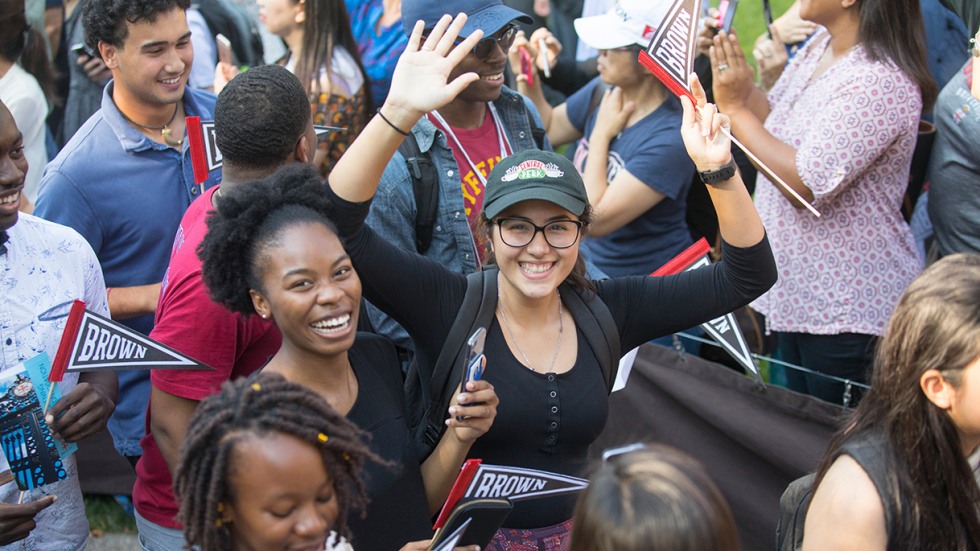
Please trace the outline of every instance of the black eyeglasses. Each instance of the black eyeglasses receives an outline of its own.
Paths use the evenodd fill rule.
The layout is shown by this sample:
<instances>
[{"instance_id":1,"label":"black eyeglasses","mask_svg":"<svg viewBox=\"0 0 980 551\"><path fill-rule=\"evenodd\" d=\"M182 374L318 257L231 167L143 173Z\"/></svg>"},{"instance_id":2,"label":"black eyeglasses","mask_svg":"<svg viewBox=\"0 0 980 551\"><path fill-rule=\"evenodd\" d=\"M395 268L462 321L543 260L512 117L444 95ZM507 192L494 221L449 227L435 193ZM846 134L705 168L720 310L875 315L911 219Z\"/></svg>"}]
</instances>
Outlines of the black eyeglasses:
<instances>
[{"instance_id":1,"label":"black eyeglasses","mask_svg":"<svg viewBox=\"0 0 980 551\"><path fill-rule=\"evenodd\" d=\"M514 43L518 29L515 25L505 28L499 37L491 36L482 38L472 50L480 60L487 60L494 52L495 46L499 46L504 54L506 55L509 49Z\"/></svg>"},{"instance_id":2,"label":"black eyeglasses","mask_svg":"<svg viewBox=\"0 0 980 551\"><path fill-rule=\"evenodd\" d=\"M502 241L510 247L523 247L531 243L537 234L542 232L549 246L558 249L570 248L578 239L582 225L582 221L566 219L552 221L543 226L538 226L524 218L503 218L496 220Z\"/></svg>"}]
</instances>

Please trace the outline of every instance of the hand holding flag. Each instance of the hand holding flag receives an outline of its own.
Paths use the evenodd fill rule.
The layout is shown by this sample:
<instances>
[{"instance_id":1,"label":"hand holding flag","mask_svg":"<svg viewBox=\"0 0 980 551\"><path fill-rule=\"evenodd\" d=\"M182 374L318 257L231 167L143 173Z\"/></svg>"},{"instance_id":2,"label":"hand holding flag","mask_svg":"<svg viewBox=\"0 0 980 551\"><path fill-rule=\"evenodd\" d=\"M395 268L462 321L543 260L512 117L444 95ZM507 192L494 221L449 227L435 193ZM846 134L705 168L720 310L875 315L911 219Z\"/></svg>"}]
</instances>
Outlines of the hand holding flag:
<instances>
[{"instance_id":1,"label":"hand holding flag","mask_svg":"<svg viewBox=\"0 0 980 551\"><path fill-rule=\"evenodd\" d=\"M692 96L681 96L683 115L681 133L688 153L694 162L698 171L703 172L720 168L728 164L731 159L731 147L730 134L723 131L730 129L730 121L728 117L718 112L714 104L707 104L705 92L696 74L691 73L689 77L689 87Z\"/></svg>"},{"instance_id":2,"label":"hand holding flag","mask_svg":"<svg viewBox=\"0 0 980 551\"><path fill-rule=\"evenodd\" d=\"M660 23L647 49L639 53L639 63L652 73L672 92L679 97L687 97L695 107L700 107L687 82L688 77L693 71L693 63L697 45L697 17L701 12L702 0L675 0L665 19ZM731 134L730 129L719 125L720 130L756 164L771 180L782 188L786 193L816 216L820 216L819 212ZM716 72L725 72L733 67L720 62ZM714 38L716 47L720 36L725 36L728 41L727 34L723 32ZM715 87L716 99L718 91Z\"/></svg>"}]
</instances>

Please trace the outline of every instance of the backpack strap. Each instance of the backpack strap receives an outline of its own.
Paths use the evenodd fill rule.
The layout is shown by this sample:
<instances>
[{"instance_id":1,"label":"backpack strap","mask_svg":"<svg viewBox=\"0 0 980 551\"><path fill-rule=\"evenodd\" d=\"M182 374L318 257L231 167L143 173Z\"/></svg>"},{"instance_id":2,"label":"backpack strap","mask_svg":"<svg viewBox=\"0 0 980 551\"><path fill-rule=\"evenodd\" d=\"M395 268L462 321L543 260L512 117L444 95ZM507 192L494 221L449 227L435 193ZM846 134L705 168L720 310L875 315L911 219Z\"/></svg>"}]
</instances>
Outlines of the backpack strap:
<instances>
[{"instance_id":1,"label":"backpack strap","mask_svg":"<svg viewBox=\"0 0 980 551\"><path fill-rule=\"evenodd\" d=\"M608 308L598 296L594 295L586 297L566 283L560 286L562 299L586 338L590 346L596 353L607 387L607 394L611 392L618 370L618 365L621 355L620 336L616 325Z\"/></svg>"},{"instance_id":2,"label":"backpack strap","mask_svg":"<svg viewBox=\"0 0 980 551\"><path fill-rule=\"evenodd\" d=\"M466 341L477 327L488 328L494 316L497 300L497 268L472 273L467 276L467 285L462 304L435 363L428 400L423 417L416 432L416 440L430 451L435 447L446 427L444 423L449 405L458 383L461 379L466 350Z\"/></svg>"},{"instance_id":3,"label":"backpack strap","mask_svg":"<svg viewBox=\"0 0 980 551\"><path fill-rule=\"evenodd\" d=\"M416 247L419 254L424 254L430 246L438 209L439 197L439 179L435 171L435 167L429 155L422 153L415 135L410 132L398 149L405 160L411 178L416 207L415 234Z\"/></svg>"}]
</instances>

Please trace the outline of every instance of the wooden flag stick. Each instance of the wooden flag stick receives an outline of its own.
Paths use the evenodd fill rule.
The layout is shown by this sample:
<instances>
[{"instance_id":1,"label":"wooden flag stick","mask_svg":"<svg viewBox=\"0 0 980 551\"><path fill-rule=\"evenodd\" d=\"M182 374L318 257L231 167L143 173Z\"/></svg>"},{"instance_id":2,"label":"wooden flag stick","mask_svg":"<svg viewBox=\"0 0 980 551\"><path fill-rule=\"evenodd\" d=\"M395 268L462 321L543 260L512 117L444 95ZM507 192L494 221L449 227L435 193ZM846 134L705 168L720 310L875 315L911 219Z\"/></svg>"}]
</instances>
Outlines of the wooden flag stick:
<instances>
[{"instance_id":1,"label":"wooden flag stick","mask_svg":"<svg viewBox=\"0 0 980 551\"><path fill-rule=\"evenodd\" d=\"M51 399L52 399L54 387L56 383L52 382L49 386L49 390L47 394L46 400L42 410L45 415L47 414Z\"/></svg>"},{"instance_id":2,"label":"wooden flag stick","mask_svg":"<svg viewBox=\"0 0 980 551\"><path fill-rule=\"evenodd\" d=\"M822 216L815 208L784 181L771 169L736 138L735 138L728 128L721 127L721 131L740 149L765 173L768 178L776 183L790 194L810 211L816 217ZM702 108L697 106L696 110L700 123Z\"/></svg>"},{"instance_id":3,"label":"wooden flag stick","mask_svg":"<svg viewBox=\"0 0 980 551\"><path fill-rule=\"evenodd\" d=\"M700 123L702 107L697 107L697 102L690 89L665 70L648 51L641 51L638 56L639 63L653 74L672 92L679 97L684 96L688 97L696 108L696 112ZM758 166L769 178L780 186L807 208L816 217L822 216L810 203L804 199L771 169L736 138L732 134L728 129L721 128L722 132Z\"/></svg>"},{"instance_id":4,"label":"wooden flag stick","mask_svg":"<svg viewBox=\"0 0 980 551\"><path fill-rule=\"evenodd\" d=\"M801 196L755 155L751 151L732 135L729 129L721 128L722 132L752 160L759 168L763 170L768 178L774 181L778 184L811 212L814 216L819 217L821 216L820 212Z\"/></svg>"},{"instance_id":5,"label":"wooden flag stick","mask_svg":"<svg viewBox=\"0 0 980 551\"><path fill-rule=\"evenodd\" d=\"M21 491L19 497L17 505L18 503L18 505L22 504L26 493L26 491Z\"/></svg>"}]
</instances>

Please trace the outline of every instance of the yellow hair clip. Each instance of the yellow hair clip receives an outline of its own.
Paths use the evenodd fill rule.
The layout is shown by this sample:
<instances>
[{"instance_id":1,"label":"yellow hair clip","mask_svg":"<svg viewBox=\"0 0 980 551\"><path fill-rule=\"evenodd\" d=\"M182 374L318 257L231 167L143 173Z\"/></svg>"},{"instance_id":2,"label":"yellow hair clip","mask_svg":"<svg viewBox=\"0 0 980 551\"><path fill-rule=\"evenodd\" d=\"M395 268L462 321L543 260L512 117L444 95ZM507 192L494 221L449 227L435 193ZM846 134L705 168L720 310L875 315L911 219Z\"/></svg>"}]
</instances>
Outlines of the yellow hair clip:
<instances>
[{"instance_id":1,"label":"yellow hair clip","mask_svg":"<svg viewBox=\"0 0 980 551\"><path fill-rule=\"evenodd\" d=\"M322 433L318 433L317 438L321 443L325 443L328 441L328 437L326 434Z\"/></svg>"},{"instance_id":2,"label":"yellow hair clip","mask_svg":"<svg viewBox=\"0 0 980 551\"><path fill-rule=\"evenodd\" d=\"M258 383L253 383L252 382L251 387L253 390L257 391L261 390L261 385Z\"/></svg>"},{"instance_id":3,"label":"yellow hair clip","mask_svg":"<svg viewBox=\"0 0 980 551\"><path fill-rule=\"evenodd\" d=\"M344 452L343 455L344 460L349 462L351 460L351 456L348 453Z\"/></svg>"}]
</instances>

